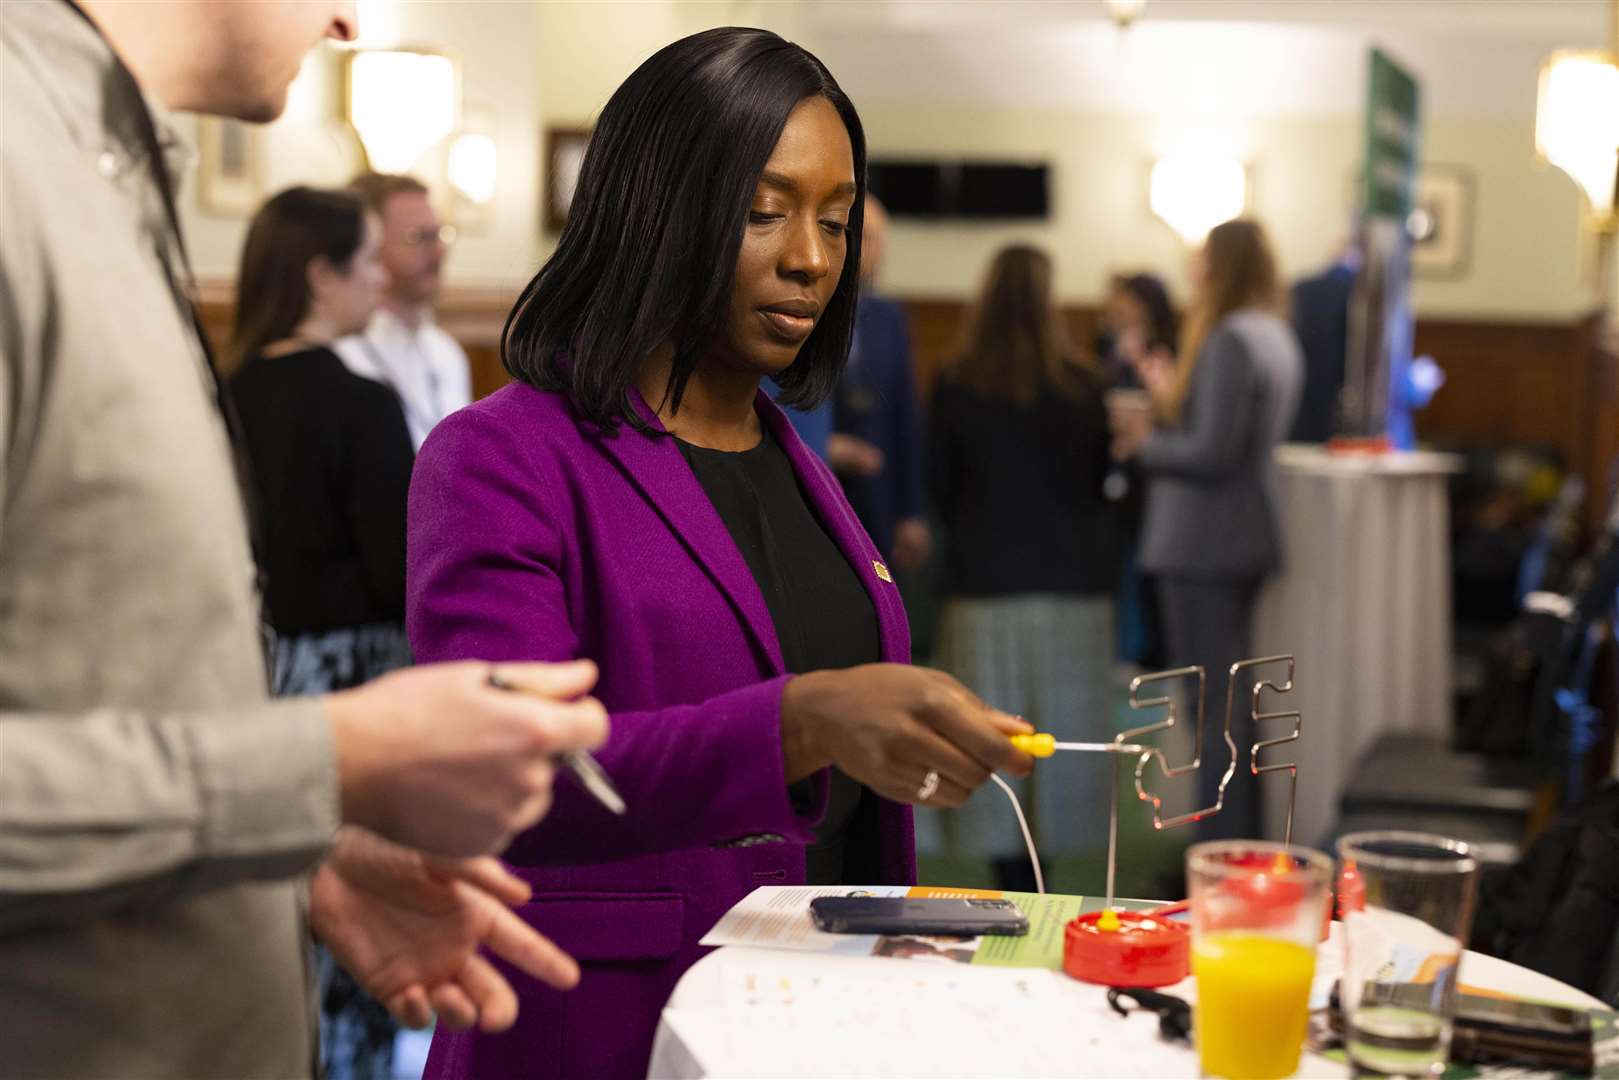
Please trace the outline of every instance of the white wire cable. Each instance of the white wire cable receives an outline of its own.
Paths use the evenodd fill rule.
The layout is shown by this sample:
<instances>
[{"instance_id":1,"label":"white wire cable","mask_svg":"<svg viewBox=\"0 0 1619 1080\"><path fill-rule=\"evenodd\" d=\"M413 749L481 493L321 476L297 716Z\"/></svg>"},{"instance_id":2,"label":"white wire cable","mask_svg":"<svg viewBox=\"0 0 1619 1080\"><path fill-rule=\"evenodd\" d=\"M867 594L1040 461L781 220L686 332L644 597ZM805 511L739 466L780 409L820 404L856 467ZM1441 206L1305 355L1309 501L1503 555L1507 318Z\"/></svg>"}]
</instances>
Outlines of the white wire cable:
<instances>
[{"instance_id":1,"label":"white wire cable","mask_svg":"<svg viewBox=\"0 0 1619 1080\"><path fill-rule=\"evenodd\" d=\"M1011 803L1017 818L1029 855L1038 893L1043 895L1045 891L1041 866L1035 847L1032 835L1016 792L997 774L991 773L990 778L1005 792Z\"/></svg>"}]
</instances>

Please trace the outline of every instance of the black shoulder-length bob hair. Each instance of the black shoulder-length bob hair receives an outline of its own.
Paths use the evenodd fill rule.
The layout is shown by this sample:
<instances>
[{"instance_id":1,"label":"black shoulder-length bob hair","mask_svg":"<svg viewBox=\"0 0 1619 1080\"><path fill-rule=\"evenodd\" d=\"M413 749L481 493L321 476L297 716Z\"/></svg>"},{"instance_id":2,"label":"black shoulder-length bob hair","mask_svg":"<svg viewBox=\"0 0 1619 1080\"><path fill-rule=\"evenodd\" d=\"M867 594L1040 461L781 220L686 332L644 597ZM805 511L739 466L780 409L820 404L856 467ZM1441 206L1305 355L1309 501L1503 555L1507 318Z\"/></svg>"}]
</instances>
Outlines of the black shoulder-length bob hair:
<instances>
[{"instance_id":1,"label":"black shoulder-length bob hair","mask_svg":"<svg viewBox=\"0 0 1619 1080\"><path fill-rule=\"evenodd\" d=\"M866 176L865 139L857 112L825 66L808 51L765 30L731 27L710 30L673 42L642 63L614 93L603 110L589 142L567 221L555 252L524 290L506 322L502 338L502 361L514 379L568 395L579 413L610 431L623 419L642 432L650 429L631 404L636 370L661 344L674 344L673 366L666 392L675 409L702 354L724 333L736 262L756 185L792 110L805 99L822 96L835 107L848 130L858 191L850 214L844 268L834 295L792 365L776 378L784 404L812 408L833 391L847 357L856 308Z\"/></svg>"}]
</instances>

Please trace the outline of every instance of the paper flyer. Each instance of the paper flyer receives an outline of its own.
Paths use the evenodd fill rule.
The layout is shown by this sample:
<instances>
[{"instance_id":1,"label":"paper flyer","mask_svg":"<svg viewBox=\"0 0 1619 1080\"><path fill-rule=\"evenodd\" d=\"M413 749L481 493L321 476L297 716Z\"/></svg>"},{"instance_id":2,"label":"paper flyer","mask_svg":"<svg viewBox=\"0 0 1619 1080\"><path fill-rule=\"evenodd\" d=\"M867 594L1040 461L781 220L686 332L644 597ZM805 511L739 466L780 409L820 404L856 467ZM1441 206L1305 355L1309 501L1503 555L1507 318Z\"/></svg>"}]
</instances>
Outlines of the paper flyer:
<instances>
[{"instance_id":1,"label":"paper flyer","mask_svg":"<svg viewBox=\"0 0 1619 1080\"><path fill-rule=\"evenodd\" d=\"M1103 908L1103 898L1072 895L1019 893L957 888L886 886L767 886L756 889L729 911L701 941L704 946L743 946L786 949L832 955L885 957L1008 968L1041 968L1054 971L1061 969L1064 927L1075 915ZM921 898L1004 898L1013 901L1031 921L1029 933L1019 936L947 937L923 935L851 935L823 933L815 928L809 914L809 901L820 896L869 896ZM1138 902L1118 901L1116 906L1130 908L1146 906Z\"/></svg>"}]
</instances>

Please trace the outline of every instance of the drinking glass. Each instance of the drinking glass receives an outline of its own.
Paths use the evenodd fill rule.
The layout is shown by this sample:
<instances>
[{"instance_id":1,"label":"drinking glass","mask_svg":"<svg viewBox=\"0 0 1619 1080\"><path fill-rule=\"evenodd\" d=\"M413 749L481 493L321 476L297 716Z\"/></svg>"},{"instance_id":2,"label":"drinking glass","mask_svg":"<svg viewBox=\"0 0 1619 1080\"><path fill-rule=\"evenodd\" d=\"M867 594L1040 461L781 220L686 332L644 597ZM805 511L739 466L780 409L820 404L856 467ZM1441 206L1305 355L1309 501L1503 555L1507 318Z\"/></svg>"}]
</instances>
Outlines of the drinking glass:
<instances>
[{"instance_id":1,"label":"drinking glass","mask_svg":"<svg viewBox=\"0 0 1619 1080\"><path fill-rule=\"evenodd\" d=\"M1192 969L1198 983L1194 1027L1202 1076L1250 1080L1279 1080L1296 1072L1308 1024L1308 1004L1323 916L1328 902L1332 865L1327 855L1309 849L1259 841L1225 841L1193 845L1186 854L1192 917Z\"/></svg>"},{"instance_id":2,"label":"drinking glass","mask_svg":"<svg viewBox=\"0 0 1619 1080\"><path fill-rule=\"evenodd\" d=\"M1465 843L1438 835L1403 831L1350 833L1339 840L1341 906L1344 926L1344 970L1339 990L1352 1073L1357 1076L1436 1077L1446 1068L1456 1008L1459 961L1468 935L1476 899L1478 868Z\"/></svg>"}]
</instances>

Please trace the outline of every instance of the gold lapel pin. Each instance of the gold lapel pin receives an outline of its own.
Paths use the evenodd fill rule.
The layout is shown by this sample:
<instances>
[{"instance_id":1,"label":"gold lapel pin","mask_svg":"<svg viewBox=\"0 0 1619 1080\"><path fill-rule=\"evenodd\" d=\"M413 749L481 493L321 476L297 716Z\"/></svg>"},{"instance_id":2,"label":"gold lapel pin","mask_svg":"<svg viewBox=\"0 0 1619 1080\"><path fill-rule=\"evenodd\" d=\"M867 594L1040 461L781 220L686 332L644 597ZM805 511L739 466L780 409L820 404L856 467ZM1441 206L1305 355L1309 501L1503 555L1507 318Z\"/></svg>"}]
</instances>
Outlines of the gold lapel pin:
<instances>
[{"instance_id":1,"label":"gold lapel pin","mask_svg":"<svg viewBox=\"0 0 1619 1080\"><path fill-rule=\"evenodd\" d=\"M875 572L878 578L885 582L892 583L893 579L887 566L882 561L873 560L872 565Z\"/></svg>"}]
</instances>

